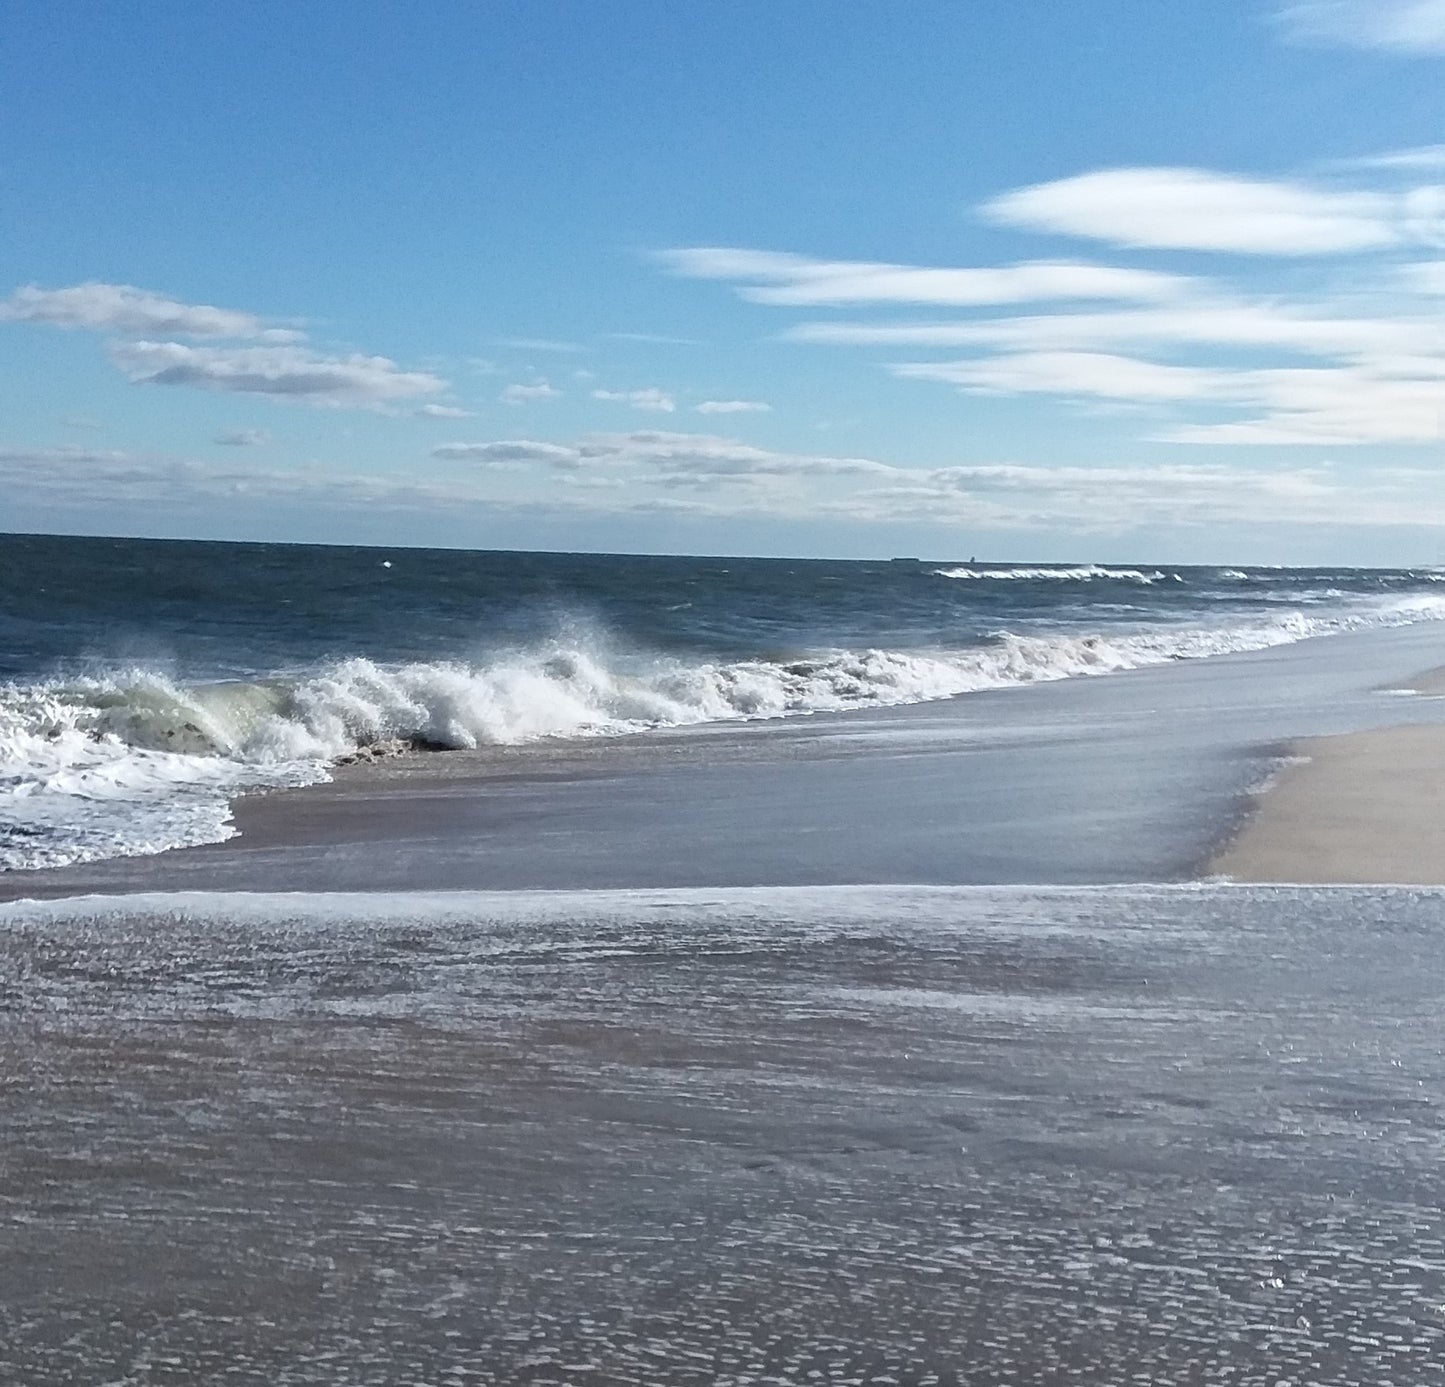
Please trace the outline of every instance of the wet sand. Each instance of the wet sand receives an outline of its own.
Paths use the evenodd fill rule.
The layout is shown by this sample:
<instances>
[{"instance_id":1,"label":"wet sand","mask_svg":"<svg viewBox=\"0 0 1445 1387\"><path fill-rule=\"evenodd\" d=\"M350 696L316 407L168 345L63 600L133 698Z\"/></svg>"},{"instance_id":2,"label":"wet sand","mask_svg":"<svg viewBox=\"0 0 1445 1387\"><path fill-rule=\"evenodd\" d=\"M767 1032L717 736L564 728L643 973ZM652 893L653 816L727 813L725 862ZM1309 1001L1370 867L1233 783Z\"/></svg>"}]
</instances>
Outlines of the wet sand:
<instances>
[{"instance_id":1,"label":"wet sand","mask_svg":"<svg viewBox=\"0 0 1445 1387\"><path fill-rule=\"evenodd\" d=\"M8 908L0 938L0 1123L0 1380L35 1387L394 1384L960 1384L1414 1384L1434 1380L1445 1346L1445 1063L1437 1039L1445 905L1439 893L1129 888L1088 892L861 890L332 900L159 900Z\"/></svg>"}]
</instances>

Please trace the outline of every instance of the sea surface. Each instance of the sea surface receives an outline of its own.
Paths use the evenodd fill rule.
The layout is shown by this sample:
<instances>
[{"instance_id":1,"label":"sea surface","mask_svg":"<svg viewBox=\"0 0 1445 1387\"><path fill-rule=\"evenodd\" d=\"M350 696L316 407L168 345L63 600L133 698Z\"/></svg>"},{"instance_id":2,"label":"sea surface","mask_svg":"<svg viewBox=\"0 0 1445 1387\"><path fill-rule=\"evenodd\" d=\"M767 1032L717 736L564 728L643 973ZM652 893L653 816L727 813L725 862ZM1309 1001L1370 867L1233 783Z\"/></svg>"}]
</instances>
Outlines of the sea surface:
<instances>
[{"instance_id":1,"label":"sea surface","mask_svg":"<svg viewBox=\"0 0 1445 1387\"><path fill-rule=\"evenodd\" d=\"M0 870L55 866L223 840L232 834L229 803L241 791L313 784L357 754L539 744L916 703L1276 646L1334 633L1436 620L1445 615L1445 569L1392 570L1009 564L915 558L862 562L614 556L0 536Z\"/></svg>"}]
</instances>

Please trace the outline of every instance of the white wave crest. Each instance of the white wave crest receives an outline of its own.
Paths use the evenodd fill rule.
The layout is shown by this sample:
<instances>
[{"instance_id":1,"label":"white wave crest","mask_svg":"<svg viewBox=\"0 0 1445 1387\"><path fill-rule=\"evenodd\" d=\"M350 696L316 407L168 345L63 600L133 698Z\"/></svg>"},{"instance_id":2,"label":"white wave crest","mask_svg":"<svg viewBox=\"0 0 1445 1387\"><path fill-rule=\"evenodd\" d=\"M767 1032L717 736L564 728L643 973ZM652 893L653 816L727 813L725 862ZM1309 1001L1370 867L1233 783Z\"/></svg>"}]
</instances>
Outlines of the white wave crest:
<instances>
[{"instance_id":1,"label":"white wave crest","mask_svg":"<svg viewBox=\"0 0 1445 1387\"><path fill-rule=\"evenodd\" d=\"M934 570L934 576L960 580L1053 581L1081 582L1099 580L1123 581L1148 585L1163 581L1183 582L1181 575L1160 570L1147 571L1138 569L1110 568L1097 565L1081 565L1068 567L1039 566L1035 567L987 568L960 567Z\"/></svg>"},{"instance_id":2,"label":"white wave crest","mask_svg":"<svg viewBox=\"0 0 1445 1387\"><path fill-rule=\"evenodd\" d=\"M928 701L968 693L1264 648L1335 631L1445 617L1445 598L1417 596L1326 616L1287 611L1230 626L1166 626L1091 634L997 634L985 644L959 649L826 651L791 661L694 662L559 641L473 663L449 662L384 665L359 657L327 666L304 678L187 687L145 670L65 683L0 687L0 870L44 866L222 840L232 834L227 803L245 790L312 783L327 777L329 766L363 748L391 741L418 748L457 749L638 732L653 728L767 718Z\"/></svg>"}]
</instances>

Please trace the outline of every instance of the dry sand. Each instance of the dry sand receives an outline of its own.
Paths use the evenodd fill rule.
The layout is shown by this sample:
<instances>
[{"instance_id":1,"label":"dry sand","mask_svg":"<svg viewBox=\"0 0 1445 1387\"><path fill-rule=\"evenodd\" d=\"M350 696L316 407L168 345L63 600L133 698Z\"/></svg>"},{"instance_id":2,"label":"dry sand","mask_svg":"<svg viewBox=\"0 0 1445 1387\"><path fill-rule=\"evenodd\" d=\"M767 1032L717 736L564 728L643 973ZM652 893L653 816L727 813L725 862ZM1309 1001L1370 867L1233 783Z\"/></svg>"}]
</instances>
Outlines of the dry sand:
<instances>
[{"instance_id":1,"label":"dry sand","mask_svg":"<svg viewBox=\"0 0 1445 1387\"><path fill-rule=\"evenodd\" d=\"M1262 798L1257 812L1213 865L1214 871L1240 882L1445 884L1445 725L1413 725L1301 741L1290 748L1301 760L1286 767ZM1445 685L1438 671L1412 686L1423 694Z\"/></svg>"}]
</instances>

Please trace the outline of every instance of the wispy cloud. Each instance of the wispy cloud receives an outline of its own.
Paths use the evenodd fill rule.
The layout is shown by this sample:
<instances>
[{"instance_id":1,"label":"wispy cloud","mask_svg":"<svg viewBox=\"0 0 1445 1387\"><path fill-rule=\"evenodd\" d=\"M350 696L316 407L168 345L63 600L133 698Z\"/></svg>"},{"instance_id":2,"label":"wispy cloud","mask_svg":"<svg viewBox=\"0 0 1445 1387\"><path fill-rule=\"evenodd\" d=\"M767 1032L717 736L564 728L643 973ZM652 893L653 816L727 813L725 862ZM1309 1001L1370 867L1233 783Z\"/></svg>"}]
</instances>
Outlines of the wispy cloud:
<instances>
[{"instance_id":1,"label":"wispy cloud","mask_svg":"<svg viewBox=\"0 0 1445 1387\"><path fill-rule=\"evenodd\" d=\"M625 391L598 389L591 391L592 398L607 402L623 403L635 409L644 411L670 413L675 411L676 405L675 399L668 393L658 388L652 387Z\"/></svg>"},{"instance_id":2,"label":"wispy cloud","mask_svg":"<svg viewBox=\"0 0 1445 1387\"><path fill-rule=\"evenodd\" d=\"M1378 468L1361 474L1323 464L1266 469L1209 461L1155 465L1031 466L1000 462L911 469L873 458L773 451L710 434L637 431L586 435L569 442L518 439L446 444L432 451L437 458L461 465L440 478L343 474L307 469L263 469L77 448L0 446L0 491L33 504L110 515L119 507L140 505L152 516L227 503L402 510L437 516L454 514L456 506L476 506L491 516L503 512L595 517L659 514L713 519L758 518L816 521L822 515L853 524L965 525L1018 531L1067 528L1073 534L1104 535L1160 526L1204 527L1221 523L1445 528L1445 475L1436 468Z\"/></svg>"},{"instance_id":3,"label":"wispy cloud","mask_svg":"<svg viewBox=\"0 0 1445 1387\"><path fill-rule=\"evenodd\" d=\"M1445 436L1445 358L1396 359L1365 366L1251 369L1169 365L1105 353L1037 352L949 362L903 363L891 368L900 377L945 382L973 394L1050 394L1074 400L1098 400L1144 405L1189 403L1256 412L1254 418L1179 424L1156 429L1152 436L1159 441L1198 444L1338 446L1373 443L1432 443Z\"/></svg>"},{"instance_id":4,"label":"wispy cloud","mask_svg":"<svg viewBox=\"0 0 1445 1387\"><path fill-rule=\"evenodd\" d=\"M305 344L305 334L293 328L270 325L256 314L189 303L130 285L89 282L60 289L21 288L0 304L0 319L106 333L111 337L108 348L111 361L135 383L190 386L211 391L256 394L317 405L376 408L445 390L447 383L429 372L403 370L387 357L319 352ZM200 346L159 338L163 335L230 340L229 344Z\"/></svg>"},{"instance_id":5,"label":"wispy cloud","mask_svg":"<svg viewBox=\"0 0 1445 1387\"><path fill-rule=\"evenodd\" d=\"M129 462L132 455L124 450L100 450L71 447L34 447L0 446L0 463L16 465L67 466L94 464L115 464Z\"/></svg>"},{"instance_id":6,"label":"wispy cloud","mask_svg":"<svg viewBox=\"0 0 1445 1387\"><path fill-rule=\"evenodd\" d=\"M899 469L868 459L780 452L754 447L737 440L716 435L639 429L631 432L588 434L570 445L536 440L506 440L448 444L432 450L432 457L489 464L542 464L550 468L573 470L584 467L638 469L646 473L689 474L719 478L753 475L778 477L888 475Z\"/></svg>"},{"instance_id":7,"label":"wispy cloud","mask_svg":"<svg viewBox=\"0 0 1445 1387\"><path fill-rule=\"evenodd\" d=\"M495 339L495 345L512 350L538 353L567 355L585 353L588 349L585 345L573 342L554 339L520 337Z\"/></svg>"},{"instance_id":8,"label":"wispy cloud","mask_svg":"<svg viewBox=\"0 0 1445 1387\"><path fill-rule=\"evenodd\" d=\"M271 436L266 430L251 428L222 432L213 439L214 443L221 446L236 447L252 447L269 445L272 441Z\"/></svg>"},{"instance_id":9,"label":"wispy cloud","mask_svg":"<svg viewBox=\"0 0 1445 1387\"><path fill-rule=\"evenodd\" d=\"M501 402L510 405L519 406L555 398L562 392L545 380L533 383L516 383L506 386L498 397Z\"/></svg>"},{"instance_id":10,"label":"wispy cloud","mask_svg":"<svg viewBox=\"0 0 1445 1387\"><path fill-rule=\"evenodd\" d=\"M1199 169L1138 167L1102 170L1016 190L983 204L984 217L1009 226L1106 241L1120 246L1231 252L1264 255L1299 256L1361 251L1393 246L1407 239L1414 218L1409 197L1374 191L1334 191L1292 181L1270 181L1225 175Z\"/></svg>"},{"instance_id":11,"label":"wispy cloud","mask_svg":"<svg viewBox=\"0 0 1445 1387\"><path fill-rule=\"evenodd\" d=\"M941 381L978 393L1044 393L1137 402L1217 399L1224 374L1204 368L1162 364L1110 354L1087 352L1025 352L990 358L949 362L897 364L890 369L901 378Z\"/></svg>"},{"instance_id":12,"label":"wispy cloud","mask_svg":"<svg viewBox=\"0 0 1445 1387\"><path fill-rule=\"evenodd\" d=\"M418 407L414 412L417 417L430 419L445 420L458 420L474 417L474 412L460 407L433 403L427 403Z\"/></svg>"},{"instance_id":13,"label":"wispy cloud","mask_svg":"<svg viewBox=\"0 0 1445 1387\"><path fill-rule=\"evenodd\" d=\"M1308 355L1331 356L1364 353L1411 353L1445 351L1445 324L1430 316L1346 316L1271 300L1251 301L1218 295L1164 308L1036 315L930 323L804 323L784 333L789 340L834 345L906 347L986 347L1025 350L1073 350L1123 344L1173 348L1207 346L1260 349L1275 348ZM1435 264L1410 267L1408 289L1418 291L1435 278Z\"/></svg>"},{"instance_id":14,"label":"wispy cloud","mask_svg":"<svg viewBox=\"0 0 1445 1387\"><path fill-rule=\"evenodd\" d=\"M783 253L729 248L676 248L659 253L659 260L672 273L682 277L739 282L741 296L753 302L785 306L895 304L963 307L990 306L1058 299L1152 301L1175 297L1190 284L1185 277L1161 272L1066 261L1037 261L997 267L934 268L859 261L830 261Z\"/></svg>"},{"instance_id":15,"label":"wispy cloud","mask_svg":"<svg viewBox=\"0 0 1445 1387\"><path fill-rule=\"evenodd\" d=\"M138 341L112 344L111 359L133 382L158 385L186 385L214 391L258 394L328 406L377 407L443 390L446 382L428 373L403 371L387 358L362 356L329 357L291 346L197 347L171 342Z\"/></svg>"},{"instance_id":16,"label":"wispy cloud","mask_svg":"<svg viewBox=\"0 0 1445 1387\"><path fill-rule=\"evenodd\" d=\"M32 285L20 288L0 304L0 319L106 332L124 336L147 336L169 334L205 338L262 339L272 341L294 341L301 335L291 329L269 326L255 314L205 305L187 304L154 292L128 285L93 282L48 291Z\"/></svg>"},{"instance_id":17,"label":"wispy cloud","mask_svg":"<svg viewBox=\"0 0 1445 1387\"><path fill-rule=\"evenodd\" d=\"M1445 289L1445 186L1419 176L1445 166L1445 147L1427 146L1334 165L1328 182L1317 166L1308 177L1265 179L1190 168L1109 168L1004 193L978 210L999 225L1112 241L1121 260L1133 249L1229 254L1238 285L1215 274L1173 275L1125 264L1019 261L997 267L925 268L716 247L669 251L662 261L671 272L732 283L746 299L780 309L853 307L853 319L812 318L783 329L783 340L888 352L878 364L898 379L943 383L969 395L1053 397L1095 413L1128 411L1136 437L1176 444L1328 446L1434 443L1445 435L1445 329L1438 302ZM1305 262L1273 277L1266 292L1241 287L1264 255ZM880 317L878 309L926 306L955 311L923 320Z\"/></svg>"},{"instance_id":18,"label":"wispy cloud","mask_svg":"<svg viewBox=\"0 0 1445 1387\"><path fill-rule=\"evenodd\" d=\"M1445 169L1445 144L1434 144L1391 151L1379 154L1340 161L1337 166L1349 169L1420 170Z\"/></svg>"},{"instance_id":19,"label":"wispy cloud","mask_svg":"<svg viewBox=\"0 0 1445 1387\"><path fill-rule=\"evenodd\" d=\"M1318 42L1384 50L1413 55L1445 55L1445 0L1293 0L1278 7L1277 13L1287 35L1299 41Z\"/></svg>"},{"instance_id":20,"label":"wispy cloud","mask_svg":"<svg viewBox=\"0 0 1445 1387\"><path fill-rule=\"evenodd\" d=\"M461 461L492 465L513 465L539 463L555 467L572 468L580 466L581 456L576 448L533 440L500 440L491 442L445 444L432 449L431 456L448 461Z\"/></svg>"},{"instance_id":21,"label":"wispy cloud","mask_svg":"<svg viewBox=\"0 0 1445 1387\"><path fill-rule=\"evenodd\" d=\"M216 501L272 503L371 508L382 502L390 508L445 512L459 500L482 500L481 492L410 478L371 476L296 469L259 469L128 453L0 446L0 489L30 504L72 509L110 517L118 506L141 505L154 517L199 506L214 516Z\"/></svg>"},{"instance_id":22,"label":"wispy cloud","mask_svg":"<svg viewBox=\"0 0 1445 1387\"><path fill-rule=\"evenodd\" d=\"M622 341L648 345L670 345L694 347L703 345L698 339L687 337L641 332L610 332L603 335L610 340Z\"/></svg>"},{"instance_id":23,"label":"wispy cloud","mask_svg":"<svg viewBox=\"0 0 1445 1387\"><path fill-rule=\"evenodd\" d=\"M763 401L733 399L723 400L704 400L694 407L697 413L705 415L723 415L745 413L770 412L772 407Z\"/></svg>"},{"instance_id":24,"label":"wispy cloud","mask_svg":"<svg viewBox=\"0 0 1445 1387\"><path fill-rule=\"evenodd\" d=\"M1445 295L1445 259L1431 262L1422 262L1402 267L1400 273L1403 285L1413 293L1432 295Z\"/></svg>"},{"instance_id":25,"label":"wispy cloud","mask_svg":"<svg viewBox=\"0 0 1445 1387\"><path fill-rule=\"evenodd\" d=\"M1018 530L1068 527L1072 532L1103 534L1151 525L1202 526L1220 522L1445 526L1445 476L1430 468L1378 469L1361 477L1324 464L1266 468L1216 461L1083 467L987 463L913 469L873 458L767 450L722 436L659 431L585 435L569 443L520 439L451 444L433 450L433 455L511 477L515 489L531 471L554 499L596 513L684 513L707 517L835 518L860 523L966 524Z\"/></svg>"}]
</instances>

